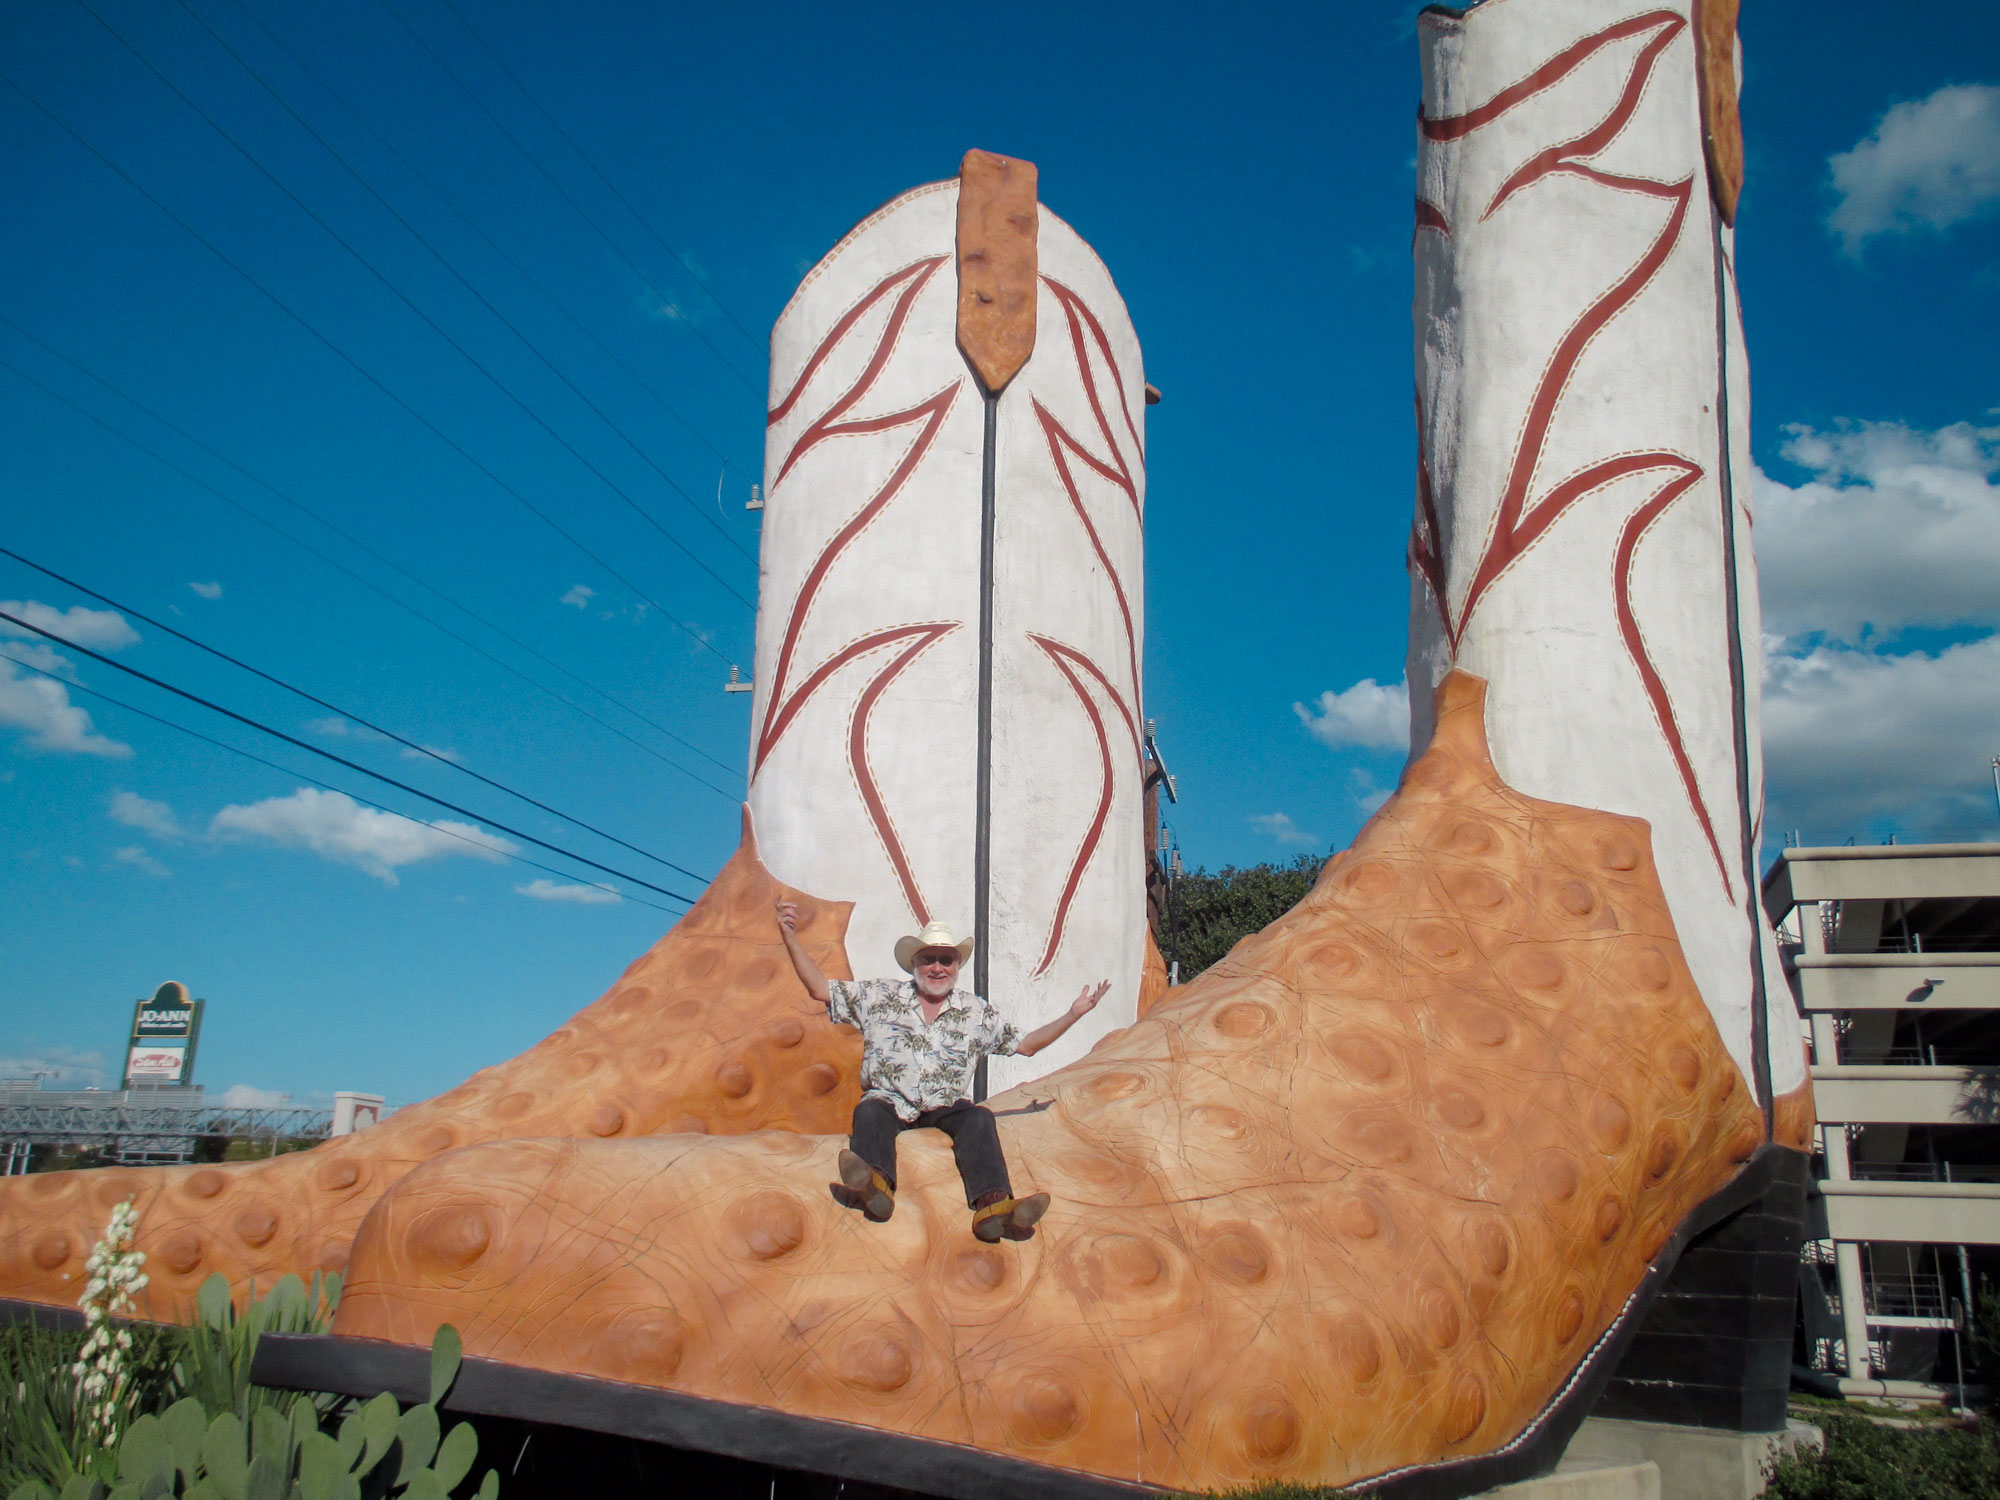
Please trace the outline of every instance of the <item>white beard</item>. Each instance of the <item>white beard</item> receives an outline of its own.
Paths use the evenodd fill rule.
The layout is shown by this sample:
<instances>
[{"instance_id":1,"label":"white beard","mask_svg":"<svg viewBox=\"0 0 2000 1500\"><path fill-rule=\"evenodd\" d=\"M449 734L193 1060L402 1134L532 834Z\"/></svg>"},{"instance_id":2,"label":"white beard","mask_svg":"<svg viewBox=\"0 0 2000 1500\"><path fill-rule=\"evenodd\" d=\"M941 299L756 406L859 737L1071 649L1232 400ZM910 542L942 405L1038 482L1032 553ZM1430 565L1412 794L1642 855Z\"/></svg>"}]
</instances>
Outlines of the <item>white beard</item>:
<instances>
[{"instance_id":1,"label":"white beard","mask_svg":"<svg viewBox=\"0 0 2000 1500\"><path fill-rule=\"evenodd\" d=\"M941 1001L949 997L955 986L956 975L940 980L933 980L919 975L915 978L921 996L933 1001Z\"/></svg>"}]
</instances>

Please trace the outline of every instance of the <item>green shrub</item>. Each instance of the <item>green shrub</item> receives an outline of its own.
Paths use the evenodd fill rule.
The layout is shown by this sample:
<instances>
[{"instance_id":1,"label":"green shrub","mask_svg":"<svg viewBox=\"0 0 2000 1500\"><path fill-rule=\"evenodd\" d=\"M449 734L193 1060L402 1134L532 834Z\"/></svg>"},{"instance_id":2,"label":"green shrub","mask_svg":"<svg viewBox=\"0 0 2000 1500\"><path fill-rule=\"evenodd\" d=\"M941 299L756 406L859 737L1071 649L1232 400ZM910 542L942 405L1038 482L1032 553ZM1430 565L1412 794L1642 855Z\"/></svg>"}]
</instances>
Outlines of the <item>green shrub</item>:
<instances>
[{"instance_id":1,"label":"green shrub","mask_svg":"<svg viewBox=\"0 0 2000 1500\"><path fill-rule=\"evenodd\" d=\"M1175 898L1177 924L1169 942L1178 953L1181 983L1187 982L1224 956L1242 937L1258 932L1287 913L1309 892L1326 857L1304 853L1288 864L1267 863L1246 867L1226 867L1214 874L1202 868L1182 875Z\"/></svg>"},{"instance_id":2,"label":"green shrub","mask_svg":"<svg viewBox=\"0 0 2000 1500\"><path fill-rule=\"evenodd\" d=\"M9 1500L180 1500L444 1500L468 1476L477 1454L476 1436L468 1423L443 1434L436 1406L455 1379L460 1361L459 1338L449 1325L440 1329L432 1349L431 1399L404 1412L388 1392L349 1410L333 1436L324 1431L314 1402L299 1396L284 1411L278 1398L286 1394L230 1384L225 1366L211 1366L211 1396L226 1395L230 1404L212 1413L197 1396L182 1397L160 1414L145 1413L131 1423L104 1470L71 1477L58 1489L38 1479L16 1487ZM478 1500L495 1500L499 1487L497 1471L487 1470L477 1491Z\"/></svg>"},{"instance_id":3,"label":"green shrub","mask_svg":"<svg viewBox=\"0 0 2000 1500\"><path fill-rule=\"evenodd\" d=\"M2000 1437L1988 1430L1971 1430L1942 1424L1920 1429L1893 1428L1837 1409L1815 1409L1812 1420L1824 1430L1827 1444L1823 1453L1801 1452L1782 1459L1772 1474L1765 1500L2000 1500Z\"/></svg>"}]
</instances>

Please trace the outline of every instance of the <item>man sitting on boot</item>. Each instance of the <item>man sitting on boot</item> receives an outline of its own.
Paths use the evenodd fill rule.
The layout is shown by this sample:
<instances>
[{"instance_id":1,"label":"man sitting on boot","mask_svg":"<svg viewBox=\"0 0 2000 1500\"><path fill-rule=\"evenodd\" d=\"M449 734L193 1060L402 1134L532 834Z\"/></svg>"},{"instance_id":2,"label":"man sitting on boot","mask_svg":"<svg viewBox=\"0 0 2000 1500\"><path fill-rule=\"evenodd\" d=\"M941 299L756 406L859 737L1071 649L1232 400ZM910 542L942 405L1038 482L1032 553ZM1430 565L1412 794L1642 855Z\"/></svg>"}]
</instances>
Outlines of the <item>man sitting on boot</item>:
<instances>
[{"instance_id":1,"label":"man sitting on boot","mask_svg":"<svg viewBox=\"0 0 2000 1500\"><path fill-rule=\"evenodd\" d=\"M1051 1202L1047 1193L1014 1198L993 1113L969 1100L976 1065L985 1055L1033 1055L1052 1044L1099 1002L1110 983L1087 987L1061 1016L1024 1036L983 997L955 987L959 971L974 944L956 940L945 924L934 922L895 943L895 959L912 980L829 981L796 937L797 905L781 901L775 908L784 942L798 976L833 1021L860 1029L864 1048L861 1078L865 1095L854 1111L851 1148L840 1153L839 1170L849 1200L875 1222L887 1221L894 1209L896 1138L904 1130L935 1127L949 1135L973 1217L973 1233L984 1242L1028 1238Z\"/></svg>"}]
</instances>

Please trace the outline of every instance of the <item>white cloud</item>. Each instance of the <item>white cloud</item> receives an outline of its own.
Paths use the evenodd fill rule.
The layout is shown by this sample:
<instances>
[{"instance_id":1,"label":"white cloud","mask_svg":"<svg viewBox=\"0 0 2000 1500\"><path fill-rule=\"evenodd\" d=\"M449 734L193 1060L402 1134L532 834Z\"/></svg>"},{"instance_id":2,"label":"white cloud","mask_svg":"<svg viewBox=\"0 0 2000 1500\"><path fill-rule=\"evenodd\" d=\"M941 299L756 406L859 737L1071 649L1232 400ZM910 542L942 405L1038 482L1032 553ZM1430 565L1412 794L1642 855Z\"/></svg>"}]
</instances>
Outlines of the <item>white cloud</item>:
<instances>
[{"instance_id":1,"label":"white cloud","mask_svg":"<svg viewBox=\"0 0 2000 1500\"><path fill-rule=\"evenodd\" d=\"M0 724L24 731L29 746L41 750L94 755L109 758L126 758L133 753L129 746L96 733L89 713L71 702L65 685L45 677L27 675L12 661L0 658Z\"/></svg>"},{"instance_id":2,"label":"white cloud","mask_svg":"<svg viewBox=\"0 0 2000 1500\"><path fill-rule=\"evenodd\" d=\"M304 727L308 732L327 738L349 738L363 742L387 741L387 736L337 716L329 715L308 721Z\"/></svg>"},{"instance_id":3,"label":"white cloud","mask_svg":"<svg viewBox=\"0 0 2000 1500\"><path fill-rule=\"evenodd\" d=\"M270 1109L281 1108L290 1103L290 1094L260 1088L244 1083L237 1083L210 1099L211 1103L224 1108L249 1108Z\"/></svg>"},{"instance_id":4,"label":"white cloud","mask_svg":"<svg viewBox=\"0 0 2000 1500\"><path fill-rule=\"evenodd\" d=\"M1314 738L1333 748L1349 746L1400 751L1407 748L1409 732L1409 706L1407 681L1386 686L1366 677L1345 690L1321 692L1315 707L1295 702L1294 711Z\"/></svg>"},{"instance_id":5,"label":"white cloud","mask_svg":"<svg viewBox=\"0 0 2000 1500\"><path fill-rule=\"evenodd\" d=\"M24 665L75 681L78 675L74 661L53 646L38 640L10 640L3 654Z\"/></svg>"},{"instance_id":6,"label":"white cloud","mask_svg":"<svg viewBox=\"0 0 2000 1500\"><path fill-rule=\"evenodd\" d=\"M155 878L167 878L172 872L154 857L142 845L122 846L114 851L113 858L115 862L135 868Z\"/></svg>"},{"instance_id":7,"label":"white cloud","mask_svg":"<svg viewBox=\"0 0 2000 1500\"><path fill-rule=\"evenodd\" d=\"M115 793L110 802L109 815L116 822L151 833L160 838L171 841L185 838L185 832L169 804L143 797L131 792L122 790Z\"/></svg>"},{"instance_id":8,"label":"white cloud","mask_svg":"<svg viewBox=\"0 0 2000 1500\"><path fill-rule=\"evenodd\" d=\"M1393 790L1393 786L1380 786L1365 767L1356 766L1349 769L1349 791L1358 810L1365 815L1371 815L1387 801Z\"/></svg>"},{"instance_id":9,"label":"white cloud","mask_svg":"<svg viewBox=\"0 0 2000 1500\"><path fill-rule=\"evenodd\" d=\"M560 599L560 603L574 608L580 611L586 609L590 601L596 596L597 590L583 584L578 584L571 587Z\"/></svg>"},{"instance_id":10,"label":"white cloud","mask_svg":"<svg viewBox=\"0 0 2000 1500\"><path fill-rule=\"evenodd\" d=\"M1958 423L1930 432L1895 423L1857 423L1826 431L1790 426L1782 455L1813 474L1807 482L1793 487L1758 473L1756 535L1765 623L1786 637L1817 632L1845 642L1910 626L2000 623L2000 483L2000 428Z\"/></svg>"},{"instance_id":11,"label":"white cloud","mask_svg":"<svg viewBox=\"0 0 2000 1500\"><path fill-rule=\"evenodd\" d=\"M285 847L304 848L336 862L351 865L391 885L397 884L396 868L433 858L467 856L493 862L514 851L515 845L469 824L448 820L425 823L363 807L343 793L301 788L290 796L246 805L229 805L216 813L209 826L210 837L226 841L267 840Z\"/></svg>"},{"instance_id":12,"label":"white cloud","mask_svg":"<svg viewBox=\"0 0 2000 1500\"><path fill-rule=\"evenodd\" d=\"M220 598L223 592L223 586L218 582L191 582L187 585L196 595L208 601L214 601Z\"/></svg>"},{"instance_id":13,"label":"white cloud","mask_svg":"<svg viewBox=\"0 0 2000 1500\"><path fill-rule=\"evenodd\" d=\"M517 893L537 900L577 904L607 904L620 902L621 898L617 892L605 886L559 883L538 877L530 883L514 887Z\"/></svg>"},{"instance_id":14,"label":"white cloud","mask_svg":"<svg viewBox=\"0 0 2000 1500\"><path fill-rule=\"evenodd\" d=\"M1941 230L2000 206L2000 87L1989 83L1942 86L1924 99L1899 103L1886 112L1872 133L1849 151L1830 157L1832 184L1842 197L1827 221L1852 256L1868 238L1882 233Z\"/></svg>"},{"instance_id":15,"label":"white cloud","mask_svg":"<svg viewBox=\"0 0 2000 1500\"><path fill-rule=\"evenodd\" d=\"M1299 828L1288 814L1280 812L1252 815L1246 820L1252 828L1284 845L1318 845L1324 842L1320 835L1308 832Z\"/></svg>"},{"instance_id":16,"label":"white cloud","mask_svg":"<svg viewBox=\"0 0 2000 1500\"><path fill-rule=\"evenodd\" d=\"M44 1083L75 1089L104 1086L109 1082L103 1053L99 1050L82 1050L60 1045L43 1047L30 1043L30 1050L0 1058L0 1078L31 1079L39 1072L49 1075Z\"/></svg>"},{"instance_id":17,"label":"white cloud","mask_svg":"<svg viewBox=\"0 0 2000 1500\"><path fill-rule=\"evenodd\" d=\"M2000 636L1988 636L1930 653L1885 654L1829 644L1798 656L1771 656L1766 664L1763 716L1771 836L1798 827L1810 842L1830 841L1883 823L1906 836L1952 840L1994 837L1995 812L1989 759L2000 750Z\"/></svg>"},{"instance_id":18,"label":"white cloud","mask_svg":"<svg viewBox=\"0 0 2000 1500\"><path fill-rule=\"evenodd\" d=\"M54 633L80 646L98 650L117 650L137 644L140 638L119 612L76 606L63 610L36 601L0 600L0 610ZM5 620L0 620L0 636L42 640L32 632Z\"/></svg>"}]
</instances>

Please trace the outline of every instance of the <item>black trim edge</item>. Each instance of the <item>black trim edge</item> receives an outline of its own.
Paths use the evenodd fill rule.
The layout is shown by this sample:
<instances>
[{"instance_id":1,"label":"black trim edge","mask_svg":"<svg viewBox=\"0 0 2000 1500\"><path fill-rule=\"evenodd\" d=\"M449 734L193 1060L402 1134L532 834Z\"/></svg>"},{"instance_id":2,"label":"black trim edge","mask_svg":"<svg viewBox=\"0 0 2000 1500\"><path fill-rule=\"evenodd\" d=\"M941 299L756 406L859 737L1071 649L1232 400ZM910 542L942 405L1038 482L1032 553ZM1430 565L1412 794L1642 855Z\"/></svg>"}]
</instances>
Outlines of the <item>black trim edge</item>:
<instances>
[{"instance_id":1,"label":"black trim edge","mask_svg":"<svg viewBox=\"0 0 2000 1500\"><path fill-rule=\"evenodd\" d=\"M1180 1493L1050 1466L953 1443L588 1376L544 1371L468 1357L443 1406L446 1411L560 1425L861 1482L889 1485L956 1500L1016 1500L1024 1494L1051 1500L1112 1500ZM251 1376L260 1385L364 1396L386 1390L411 1404L428 1398L430 1351L378 1340L328 1335L268 1334L260 1339Z\"/></svg>"},{"instance_id":2,"label":"black trim edge","mask_svg":"<svg viewBox=\"0 0 2000 1500\"><path fill-rule=\"evenodd\" d=\"M30 1323L57 1330L74 1331L84 1329L86 1321L82 1311L76 1307L46 1304L23 1300L0 1298L0 1322L15 1323Z\"/></svg>"}]
</instances>

